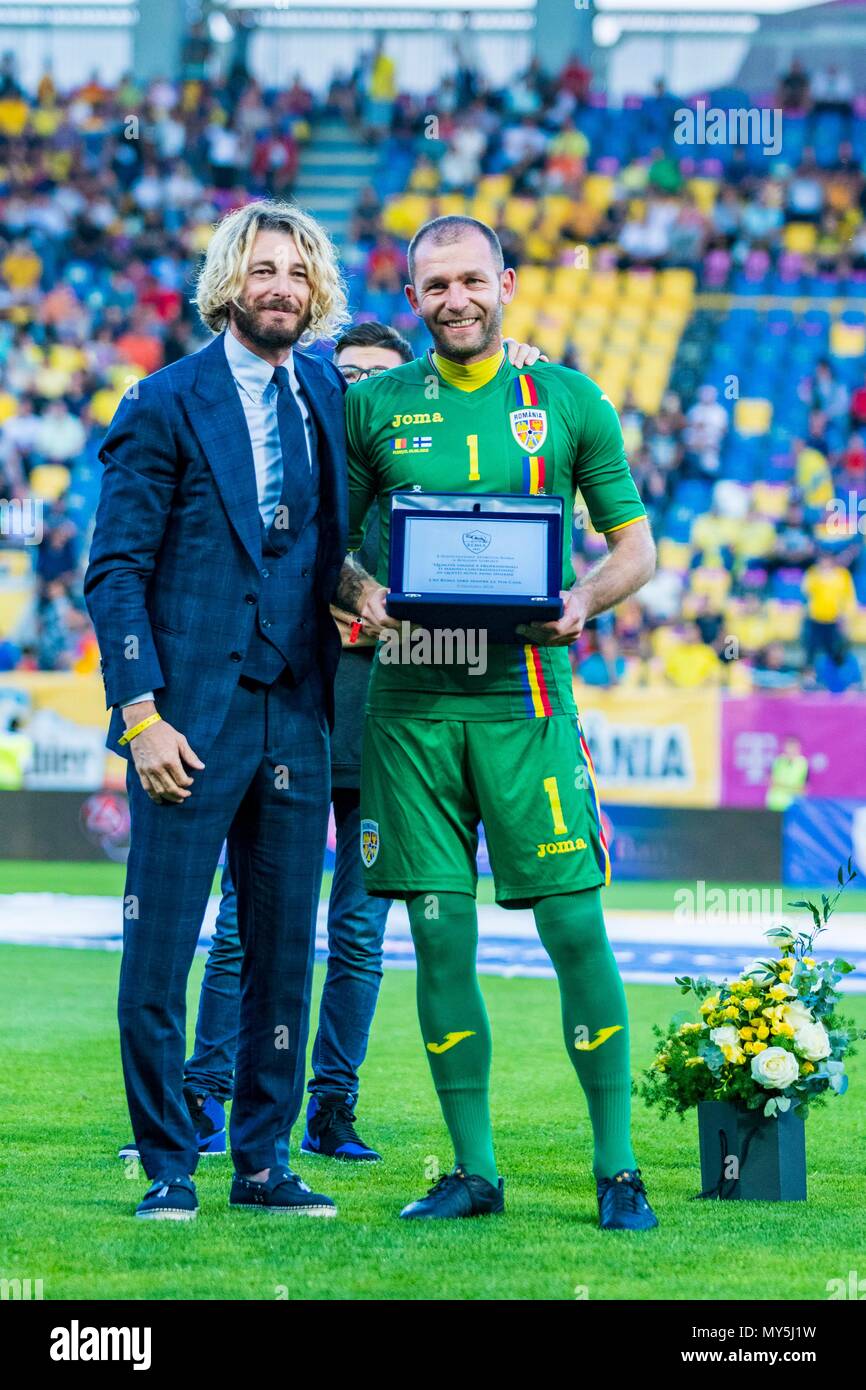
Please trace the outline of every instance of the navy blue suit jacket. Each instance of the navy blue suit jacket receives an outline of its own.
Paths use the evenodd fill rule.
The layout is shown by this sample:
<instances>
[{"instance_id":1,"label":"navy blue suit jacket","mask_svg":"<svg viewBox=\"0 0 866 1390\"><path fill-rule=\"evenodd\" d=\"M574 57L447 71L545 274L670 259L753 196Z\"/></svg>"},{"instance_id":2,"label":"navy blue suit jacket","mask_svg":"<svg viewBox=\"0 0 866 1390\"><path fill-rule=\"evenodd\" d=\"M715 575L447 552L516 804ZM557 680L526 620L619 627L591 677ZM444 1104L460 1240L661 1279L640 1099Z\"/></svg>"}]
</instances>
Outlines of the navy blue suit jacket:
<instances>
[{"instance_id":1,"label":"navy blue suit jacket","mask_svg":"<svg viewBox=\"0 0 866 1390\"><path fill-rule=\"evenodd\" d=\"M160 714L187 737L194 751L203 759L221 727L238 680L237 654L246 655L262 583L261 527L252 450L242 404L219 337L199 351L138 382L133 396L122 399L100 451L104 470L85 584L85 597L98 639L108 708L114 706L107 742L115 751L124 727L119 705L137 695L153 689ZM315 585L318 655L328 723L333 728L333 681L340 654L340 639L328 609L347 548L347 498L343 377L329 362L294 349L297 377L318 427L321 511Z\"/></svg>"}]
</instances>

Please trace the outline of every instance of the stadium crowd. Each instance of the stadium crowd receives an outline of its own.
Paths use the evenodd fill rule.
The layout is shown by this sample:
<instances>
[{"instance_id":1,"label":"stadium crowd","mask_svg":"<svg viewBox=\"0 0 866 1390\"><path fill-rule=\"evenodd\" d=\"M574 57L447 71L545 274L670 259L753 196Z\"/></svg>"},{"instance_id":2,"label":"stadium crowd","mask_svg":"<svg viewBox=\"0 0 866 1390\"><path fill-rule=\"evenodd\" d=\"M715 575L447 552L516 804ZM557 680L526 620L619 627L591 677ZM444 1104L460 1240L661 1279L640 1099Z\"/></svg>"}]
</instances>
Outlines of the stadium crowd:
<instances>
[{"instance_id":1,"label":"stadium crowd","mask_svg":"<svg viewBox=\"0 0 866 1390\"><path fill-rule=\"evenodd\" d=\"M200 346L207 339L189 302L195 267L218 217L251 197L291 197L301 152L321 119L338 120L379 153L376 176L361 187L342 253L356 317L386 320L421 344L402 295L407 237L430 212L466 209L496 224L509 264L542 277L586 271L588 303L614 280L627 301L640 278L686 273L700 295L673 331L669 376L648 397L637 366L617 398L630 459L660 544L660 572L641 595L593 626L572 654L578 678L596 684L665 681L677 686L856 689L863 682L856 647L866 641L866 576L859 501L866 496L866 262L866 100L854 98L840 72L810 76L797 64L779 82L785 136L777 159L758 146L678 144L675 114L684 104L659 82L653 95L610 110L581 62L571 58L554 81L532 64L504 90L491 90L463 51L434 99L407 95L382 40L355 71L316 95L297 76L285 90L265 91L249 76L242 52L223 77L209 75L205 40L194 32L186 44L182 75L141 86L131 74L111 88L95 76L75 91L59 92L48 70L33 91L24 90L8 55L0 65L0 498L8 500L0 540L0 669L93 670L99 658L81 595L82 570L99 484L98 446L121 393L138 379ZM525 333L558 358L606 381L567 320L544 319L554 280L538 280L539 334ZM574 537L578 573L604 546L576 512ZM42 504L42 539L26 546L27 501ZM718 106L749 104L744 93L714 93ZM836 498L847 500L844 526L828 517ZM650 333L654 309L645 307L635 341Z\"/></svg>"}]
</instances>

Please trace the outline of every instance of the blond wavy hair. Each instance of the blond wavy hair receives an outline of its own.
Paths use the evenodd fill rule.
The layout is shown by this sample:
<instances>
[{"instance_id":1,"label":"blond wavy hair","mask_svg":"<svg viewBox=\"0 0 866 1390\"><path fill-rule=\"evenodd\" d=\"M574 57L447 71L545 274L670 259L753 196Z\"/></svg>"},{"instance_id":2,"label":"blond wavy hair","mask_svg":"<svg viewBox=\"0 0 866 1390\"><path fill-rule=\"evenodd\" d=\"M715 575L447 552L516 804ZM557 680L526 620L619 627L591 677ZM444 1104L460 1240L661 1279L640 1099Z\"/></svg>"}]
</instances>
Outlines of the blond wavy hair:
<instances>
[{"instance_id":1,"label":"blond wavy hair","mask_svg":"<svg viewBox=\"0 0 866 1390\"><path fill-rule=\"evenodd\" d=\"M300 339L301 344L334 337L350 320L345 286L333 244L316 221L293 204L261 199L228 214L217 225L198 276L194 301L204 323L215 332L221 332L229 323L229 306L237 303L243 287L255 238L260 230L282 231L292 236L308 275L311 293L309 325Z\"/></svg>"}]
</instances>

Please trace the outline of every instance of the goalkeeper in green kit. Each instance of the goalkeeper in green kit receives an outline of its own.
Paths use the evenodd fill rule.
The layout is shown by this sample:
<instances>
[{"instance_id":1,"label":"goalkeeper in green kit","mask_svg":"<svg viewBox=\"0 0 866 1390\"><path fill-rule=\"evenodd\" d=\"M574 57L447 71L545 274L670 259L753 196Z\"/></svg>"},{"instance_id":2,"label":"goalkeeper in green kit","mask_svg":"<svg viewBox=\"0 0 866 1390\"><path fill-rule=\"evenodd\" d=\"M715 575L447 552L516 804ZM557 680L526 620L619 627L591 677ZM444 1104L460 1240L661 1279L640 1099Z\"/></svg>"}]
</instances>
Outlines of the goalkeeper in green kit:
<instances>
[{"instance_id":1,"label":"goalkeeper in green kit","mask_svg":"<svg viewBox=\"0 0 866 1390\"><path fill-rule=\"evenodd\" d=\"M423 225L410 244L407 298L432 335L434 349L422 358L349 388L346 399L350 502L350 548L358 548L369 507L379 499L381 549L375 578L346 560L337 601L362 619L366 630L383 635L369 690L362 762L361 849L367 892L406 901L416 953L418 1010L425 1051L455 1151L455 1169L402 1211L403 1218L449 1218L502 1212L505 1200L493 1148L488 1099L492 1036L477 979L476 855L479 820L484 826L499 905L530 908L559 982L566 1049L585 1093L592 1124L600 1226L604 1229L646 1229L656 1225L631 1145L628 1021L623 986L604 927L599 890L610 878L595 775L573 698L568 648L589 620L640 588L654 572L655 552L646 516L627 464L617 412L598 386L578 372L542 361L527 371L510 366L502 345L502 307L514 297L516 281L492 229L469 217L447 216ZM568 525L563 540L563 615L558 621L517 629L513 643L488 644L484 664L436 665L395 661L387 630L401 625L386 612L390 493L416 488L428 492L539 494L562 496L569 517L578 488L595 527L607 537L608 556L575 585Z\"/></svg>"}]
</instances>

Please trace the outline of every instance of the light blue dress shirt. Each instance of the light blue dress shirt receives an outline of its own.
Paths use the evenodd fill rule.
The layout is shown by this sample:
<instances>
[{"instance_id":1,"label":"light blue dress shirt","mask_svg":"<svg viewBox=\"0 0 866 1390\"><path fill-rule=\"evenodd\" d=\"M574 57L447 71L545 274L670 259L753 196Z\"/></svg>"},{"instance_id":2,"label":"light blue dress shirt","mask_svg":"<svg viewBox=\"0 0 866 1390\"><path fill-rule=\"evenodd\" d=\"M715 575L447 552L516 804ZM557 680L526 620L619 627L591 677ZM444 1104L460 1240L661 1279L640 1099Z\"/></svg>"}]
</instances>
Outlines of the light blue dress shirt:
<instances>
[{"instance_id":1,"label":"light blue dress shirt","mask_svg":"<svg viewBox=\"0 0 866 1390\"><path fill-rule=\"evenodd\" d=\"M228 327L223 336L227 360L239 394L249 433L255 470L258 505L263 524L267 530L273 521L282 491L283 467L277 413L278 388L272 380L275 367L241 344ZM303 421L307 451L308 465L312 468L312 422L296 376L292 350L283 364L287 370L292 391ZM154 698L154 692L150 691L125 702L120 708Z\"/></svg>"},{"instance_id":2,"label":"light blue dress shirt","mask_svg":"<svg viewBox=\"0 0 866 1390\"><path fill-rule=\"evenodd\" d=\"M249 431L255 469L259 511L265 528L269 528L274 518L282 490L283 468L277 413L278 388L272 380L274 367L240 343L229 327L223 336L227 360L237 387ZM291 389L302 416L306 440L308 463L311 468L311 423L308 408L299 388L291 349L284 364L288 372Z\"/></svg>"}]
</instances>

